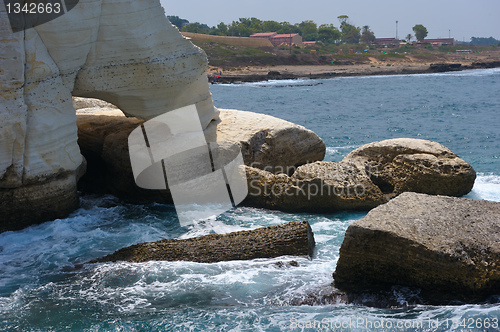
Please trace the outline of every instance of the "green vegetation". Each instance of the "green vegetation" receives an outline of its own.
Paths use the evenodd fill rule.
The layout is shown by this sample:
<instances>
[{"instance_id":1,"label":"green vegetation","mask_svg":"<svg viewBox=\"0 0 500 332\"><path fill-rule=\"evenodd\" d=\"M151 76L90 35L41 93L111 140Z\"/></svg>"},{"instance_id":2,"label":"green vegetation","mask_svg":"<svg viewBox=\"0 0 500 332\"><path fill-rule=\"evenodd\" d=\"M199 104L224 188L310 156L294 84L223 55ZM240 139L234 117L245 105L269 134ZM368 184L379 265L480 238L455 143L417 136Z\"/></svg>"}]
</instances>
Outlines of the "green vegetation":
<instances>
[{"instance_id":1,"label":"green vegetation","mask_svg":"<svg viewBox=\"0 0 500 332\"><path fill-rule=\"evenodd\" d=\"M326 44L331 44L336 43L340 40L341 36L341 32L335 27L331 24L330 25L322 24L318 29L318 36L317 40L322 42Z\"/></svg>"},{"instance_id":2,"label":"green vegetation","mask_svg":"<svg viewBox=\"0 0 500 332\"><path fill-rule=\"evenodd\" d=\"M229 24L221 22L215 27L210 27L205 24L196 22L192 23L177 16L168 16L172 23L178 27L181 31L222 36L228 36L247 37L255 33L268 32L274 32L281 34L297 33L301 35L304 41L320 41L326 44L348 43L371 42L375 41L375 34L366 26L362 29L349 22L349 18L346 14L338 17L340 24L340 29L331 24L323 24L319 26L312 20L305 20L300 23L292 24L288 22L264 21L258 19L254 17L250 18L242 18Z\"/></svg>"},{"instance_id":3,"label":"green vegetation","mask_svg":"<svg viewBox=\"0 0 500 332\"><path fill-rule=\"evenodd\" d=\"M500 46L500 40L498 40L492 37L487 38L481 37L472 37L470 43L468 44L473 45L489 45Z\"/></svg>"},{"instance_id":4,"label":"green vegetation","mask_svg":"<svg viewBox=\"0 0 500 332\"><path fill-rule=\"evenodd\" d=\"M317 25L314 21L310 20L300 22L299 26L301 30L301 34L303 38L304 41L316 41L318 37L318 30Z\"/></svg>"},{"instance_id":5,"label":"green vegetation","mask_svg":"<svg viewBox=\"0 0 500 332\"><path fill-rule=\"evenodd\" d=\"M360 30L362 30L358 27L356 27L349 22L349 17L346 15L342 15L338 17L338 18L340 22L341 38L342 42L347 43L359 43L361 35Z\"/></svg>"},{"instance_id":6,"label":"green vegetation","mask_svg":"<svg viewBox=\"0 0 500 332\"><path fill-rule=\"evenodd\" d=\"M188 20L180 18L181 17L175 16L167 16L171 23L176 26L180 29L182 28L184 24L188 24L189 22Z\"/></svg>"},{"instance_id":7,"label":"green vegetation","mask_svg":"<svg viewBox=\"0 0 500 332\"><path fill-rule=\"evenodd\" d=\"M402 53L413 53L417 50L415 46L408 44L407 44L400 46L397 50L397 52Z\"/></svg>"},{"instance_id":8,"label":"green vegetation","mask_svg":"<svg viewBox=\"0 0 500 332\"><path fill-rule=\"evenodd\" d=\"M318 43L311 47L292 47L292 51L290 54L290 48L286 46L274 47L265 47L257 48L231 45L220 42L196 40L192 40L193 43L203 49L207 54L210 65L228 70L232 68L251 66L295 65L341 65L359 63L367 63L369 54L362 51L367 48L366 44L341 44L343 45ZM372 54L379 54L379 50L374 50ZM348 54L351 49L354 54Z\"/></svg>"},{"instance_id":9,"label":"green vegetation","mask_svg":"<svg viewBox=\"0 0 500 332\"><path fill-rule=\"evenodd\" d=\"M223 68L240 67L251 65L277 65L282 64L284 58L276 55L282 54L285 58L289 56L289 51L283 51L273 48L256 48L241 46L235 46L216 42L196 40L192 40L193 43L203 49L207 54L210 65Z\"/></svg>"},{"instance_id":10,"label":"green vegetation","mask_svg":"<svg viewBox=\"0 0 500 332\"><path fill-rule=\"evenodd\" d=\"M421 24L417 24L411 29L414 31L415 37L420 43L428 34L428 32L426 28Z\"/></svg>"},{"instance_id":11,"label":"green vegetation","mask_svg":"<svg viewBox=\"0 0 500 332\"><path fill-rule=\"evenodd\" d=\"M215 27L211 27L206 24L196 22L191 24L187 19L181 18L177 16L168 16L169 20L182 31L205 34L223 36L228 36L247 37L255 33L268 32L274 32L281 34L297 33L301 35L304 41L317 41L327 45L330 44L354 44L363 43L370 44L374 42L376 38L374 33L367 24L361 28L356 26L350 22L348 15L341 15L337 17L340 24L339 28L331 24L322 24L318 26L313 20L305 20L300 23L292 24L288 22L279 22L270 20L264 21L254 17L248 18L242 18L229 24L221 22ZM487 38L483 37L472 37L470 42L457 42L457 44L465 45L500 46L500 41L492 37ZM415 35L407 34L404 41L409 42L414 38L418 41L421 41L427 37L428 33L427 28L421 24L417 24L412 29ZM441 53L446 50L440 49Z\"/></svg>"},{"instance_id":12,"label":"green vegetation","mask_svg":"<svg viewBox=\"0 0 500 332\"><path fill-rule=\"evenodd\" d=\"M366 26L363 26L360 40L365 43L371 43L375 42L375 38L376 40L374 33L371 31L369 26L368 25L364 25Z\"/></svg>"},{"instance_id":13,"label":"green vegetation","mask_svg":"<svg viewBox=\"0 0 500 332\"><path fill-rule=\"evenodd\" d=\"M430 48L415 46L408 44L395 48L381 48L369 47L366 43L352 44L330 44L319 42L313 45L305 47L295 46L291 48L285 45L276 47L260 47L238 46L227 44L222 41L192 40L192 42L203 49L207 54L210 65L228 71L237 68L243 68L251 66L305 65L330 65L334 67L340 65L366 64L380 69L380 64L374 64L373 61L382 62L384 67L389 67L388 62L392 66L400 61L407 62L437 63L451 59L462 59L471 55L455 52L464 49L464 45L435 47ZM498 46L469 46L465 49L470 49L473 54L500 50Z\"/></svg>"}]
</instances>

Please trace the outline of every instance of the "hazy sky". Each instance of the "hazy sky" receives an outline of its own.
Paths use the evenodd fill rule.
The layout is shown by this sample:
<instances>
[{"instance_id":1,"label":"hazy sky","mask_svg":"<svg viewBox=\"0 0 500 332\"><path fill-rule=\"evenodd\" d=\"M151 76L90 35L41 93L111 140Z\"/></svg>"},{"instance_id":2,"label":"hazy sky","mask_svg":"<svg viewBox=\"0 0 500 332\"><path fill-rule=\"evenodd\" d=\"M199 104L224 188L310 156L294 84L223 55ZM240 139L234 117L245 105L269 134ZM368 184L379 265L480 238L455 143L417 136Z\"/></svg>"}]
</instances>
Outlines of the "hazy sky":
<instances>
[{"instance_id":1,"label":"hazy sky","mask_svg":"<svg viewBox=\"0 0 500 332\"><path fill-rule=\"evenodd\" d=\"M263 20L287 21L291 23L298 23L304 20L314 20L317 24L332 23L338 27L339 23L337 19L338 15L348 15L352 23L357 26L369 25L377 37L394 37L396 33L396 20L398 20L398 35L401 39L409 33L413 33L411 28L416 24L423 24L429 31L428 38L447 38L451 29L451 37L461 40L469 41L471 36L480 37L494 37L500 40L500 0L358 0L344 0L340 1L324 0L261 0L242 1L228 0L160 0L166 11L167 15L176 15L194 22L206 23L210 26L216 25L220 22L229 23L241 17L256 17Z\"/></svg>"}]
</instances>

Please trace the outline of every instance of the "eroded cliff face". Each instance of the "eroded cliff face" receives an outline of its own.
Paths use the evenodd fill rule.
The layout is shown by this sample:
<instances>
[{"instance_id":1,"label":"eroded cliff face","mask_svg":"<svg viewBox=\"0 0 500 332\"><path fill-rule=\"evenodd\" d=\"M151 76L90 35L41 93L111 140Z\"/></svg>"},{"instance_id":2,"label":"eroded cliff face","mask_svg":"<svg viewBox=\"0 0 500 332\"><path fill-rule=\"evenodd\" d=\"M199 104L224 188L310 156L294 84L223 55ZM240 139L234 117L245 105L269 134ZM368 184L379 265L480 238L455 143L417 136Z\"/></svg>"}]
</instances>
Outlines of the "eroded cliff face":
<instances>
[{"instance_id":1,"label":"eroded cliff face","mask_svg":"<svg viewBox=\"0 0 500 332\"><path fill-rule=\"evenodd\" d=\"M116 105L127 115L148 119L185 105L196 104L204 128L218 116L213 106L205 73L208 61L204 52L185 39L168 21L158 0L80 0L75 8L59 18L31 29L12 33L4 4L0 3L0 195L1 231L21 228L29 224L64 216L78 206L76 182L81 173L84 162L77 144L76 116L71 99L71 95L100 98Z\"/></svg>"}]
</instances>

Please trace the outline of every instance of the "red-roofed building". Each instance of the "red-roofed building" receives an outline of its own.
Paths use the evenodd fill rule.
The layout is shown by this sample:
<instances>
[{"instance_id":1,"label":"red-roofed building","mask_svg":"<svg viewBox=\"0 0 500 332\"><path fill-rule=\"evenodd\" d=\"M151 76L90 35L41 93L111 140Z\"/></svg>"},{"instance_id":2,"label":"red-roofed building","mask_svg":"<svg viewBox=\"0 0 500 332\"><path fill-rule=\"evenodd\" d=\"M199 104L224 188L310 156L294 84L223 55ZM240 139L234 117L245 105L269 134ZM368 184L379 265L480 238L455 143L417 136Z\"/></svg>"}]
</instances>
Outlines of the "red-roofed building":
<instances>
[{"instance_id":1,"label":"red-roofed building","mask_svg":"<svg viewBox=\"0 0 500 332\"><path fill-rule=\"evenodd\" d=\"M295 33L291 34L278 34L275 32L268 32L264 33L256 33L251 35L250 38L255 38L266 39L270 40L273 45L275 46L283 44L289 45L292 44L301 45L302 43L302 37L298 34Z\"/></svg>"},{"instance_id":2,"label":"red-roofed building","mask_svg":"<svg viewBox=\"0 0 500 332\"><path fill-rule=\"evenodd\" d=\"M398 39L394 38L376 38L375 41L376 44L385 45L389 46L390 45L399 46L400 42Z\"/></svg>"},{"instance_id":3,"label":"red-roofed building","mask_svg":"<svg viewBox=\"0 0 500 332\"><path fill-rule=\"evenodd\" d=\"M250 38L258 38L271 40L270 39L274 36L278 34L275 32L267 32L265 33L257 33L250 35Z\"/></svg>"},{"instance_id":4,"label":"red-roofed building","mask_svg":"<svg viewBox=\"0 0 500 332\"><path fill-rule=\"evenodd\" d=\"M301 43L303 44L301 45L308 46L313 46L318 42L314 41L305 41Z\"/></svg>"},{"instance_id":5,"label":"red-roofed building","mask_svg":"<svg viewBox=\"0 0 500 332\"><path fill-rule=\"evenodd\" d=\"M298 34L294 33L295 34L277 34L273 36L270 40L272 44L276 46L279 45L284 44L289 45L293 44L300 45L302 44L302 38L303 37Z\"/></svg>"},{"instance_id":6,"label":"red-roofed building","mask_svg":"<svg viewBox=\"0 0 500 332\"><path fill-rule=\"evenodd\" d=\"M425 39L421 42L424 44L430 44L434 46L454 46L455 44L455 39L453 38L444 38L440 39Z\"/></svg>"}]
</instances>

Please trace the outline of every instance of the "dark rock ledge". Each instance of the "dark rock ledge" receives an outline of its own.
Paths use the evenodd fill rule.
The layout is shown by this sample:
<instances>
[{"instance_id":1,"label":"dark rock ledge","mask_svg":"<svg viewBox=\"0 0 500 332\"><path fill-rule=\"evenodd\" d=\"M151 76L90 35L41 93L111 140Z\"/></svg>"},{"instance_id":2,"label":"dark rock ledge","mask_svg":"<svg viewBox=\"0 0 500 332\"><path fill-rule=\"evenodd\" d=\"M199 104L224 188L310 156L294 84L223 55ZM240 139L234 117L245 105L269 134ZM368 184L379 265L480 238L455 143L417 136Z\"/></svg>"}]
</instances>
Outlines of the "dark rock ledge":
<instances>
[{"instance_id":1,"label":"dark rock ledge","mask_svg":"<svg viewBox=\"0 0 500 332\"><path fill-rule=\"evenodd\" d=\"M287 255L312 257L315 244L314 236L308 221L300 221L266 227L248 231L243 231L226 234L212 234L200 237L182 240L162 240L155 242L137 244L132 246L121 249L112 254L93 261L90 263L123 261L134 262L159 261L190 261L204 263L235 260L246 260L258 258L272 258Z\"/></svg>"}]
</instances>

